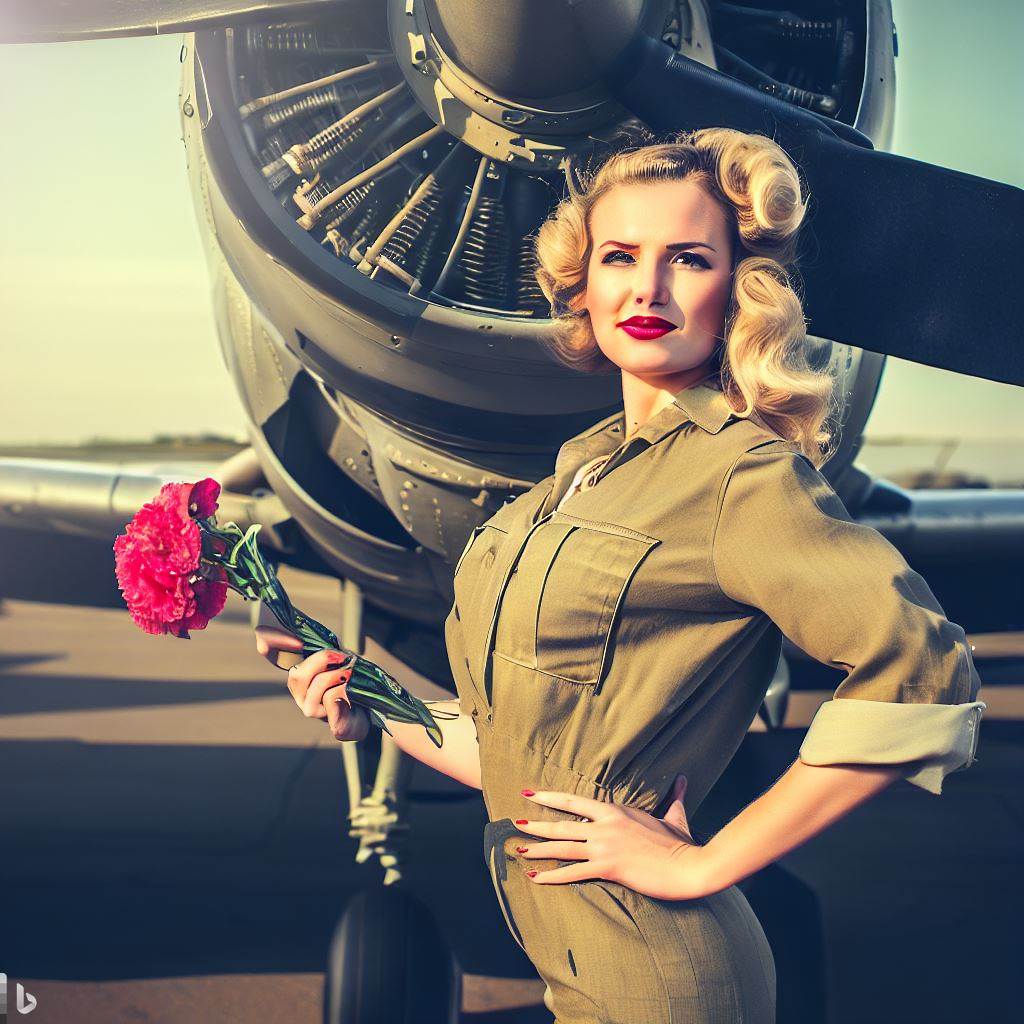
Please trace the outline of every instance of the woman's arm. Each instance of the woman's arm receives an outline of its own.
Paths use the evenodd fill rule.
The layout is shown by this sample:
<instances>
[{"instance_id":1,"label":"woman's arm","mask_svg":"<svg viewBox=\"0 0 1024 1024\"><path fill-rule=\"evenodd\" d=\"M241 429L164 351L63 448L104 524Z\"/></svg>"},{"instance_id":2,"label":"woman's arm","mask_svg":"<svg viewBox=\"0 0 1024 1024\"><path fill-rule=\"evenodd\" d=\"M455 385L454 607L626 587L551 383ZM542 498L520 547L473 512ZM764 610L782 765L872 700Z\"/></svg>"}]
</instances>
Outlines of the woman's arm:
<instances>
[{"instance_id":1,"label":"woman's arm","mask_svg":"<svg viewBox=\"0 0 1024 1024\"><path fill-rule=\"evenodd\" d=\"M372 726L364 708L354 704L351 711L342 683L345 672L337 667L341 660L338 652L327 648L307 657L288 669L288 689L296 703L307 717L325 719L338 740L358 741L364 738ZM443 745L437 748L422 725L388 720L388 727L398 747L421 762L471 787L481 788L479 750L475 726L470 716L462 713L458 700L426 701L427 706L459 714L457 719L438 718L437 723L442 733ZM281 668L280 652L299 653L303 646L299 638L281 629L265 626L255 628L257 653ZM362 728L356 727L354 716L363 722Z\"/></svg>"},{"instance_id":2,"label":"woman's arm","mask_svg":"<svg viewBox=\"0 0 1024 1024\"><path fill-rule=\"evenodd\" d=\"M710 886L709 893L717 892L739 882L798 847L907 773L908 765L888 766L862 765L840 766L811 766L798 759L768 790L750 804L710 839L701 850ZM679 870L687 870L684 857L679 863Z\"/></svg>"},{"instance_id":3,"label":"woman's arm","mask_svg":"<svg viewBox=\"0 0 1024 1024\"><path fill-rule=\"evenodd\" d=\"M983 702L976 700L980 682L962 626L950 621L925 581L882 534L854 520L822 474L801 454L764 444L740 456L727 479L712 545L712 559L723 594L740 603L762 609L800 648L823 664L846 669L846 677L817 713L801 745L798 761L767 791L714 836L701 851L710 878L720 889L743 879L811 838L900 777L937 795L946 774L973 765Z\"/></svg>"},{"instance_id":4,"label":"woman's arm","mask_svg":"<svg viewBox=\"0 0 1024 1024\"><path fill-rule=\"evenodd\" d=\"M853 520L828 481L803 455L769 444L749 450L735 463L726 483L712 545L712 561L722 593L739 604L762 609L801 650L825 665L846 670L832 698L819 707L799 750L799 759L809 767L908 765L907 782L939 795L945 775L974 763L984 702L976 700L981 683L963 627L949 620L924 578L909 566L902 554L876 530Z\"/></svg>"},{"instance_id":5,"label":"woman's arm","mask_svg":"<svg viewBox=\"0 0 1024 1024\"><path fill-rule=\"evenodd\" d=\"M468 786L478 789L482 789L479 749L475 725L470 715L462 713L459 700L454 699L442 701L425 701L426 707L459 714L457 719L437 719L443 735L443 745L440 749L433 744L422 725L388 720L388 727L392 732L396 745L406 753L432 768Z\"/></svg>"}]
</instances>

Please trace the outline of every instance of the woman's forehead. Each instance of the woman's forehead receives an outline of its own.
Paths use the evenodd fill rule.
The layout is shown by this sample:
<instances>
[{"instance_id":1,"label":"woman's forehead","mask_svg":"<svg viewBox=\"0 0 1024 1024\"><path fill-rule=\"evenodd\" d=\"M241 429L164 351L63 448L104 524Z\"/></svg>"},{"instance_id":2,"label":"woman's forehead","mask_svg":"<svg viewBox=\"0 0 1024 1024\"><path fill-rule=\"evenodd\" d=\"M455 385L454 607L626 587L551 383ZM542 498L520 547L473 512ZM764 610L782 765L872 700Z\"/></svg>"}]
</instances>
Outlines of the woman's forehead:
<instances>
[{"instance_id":1,"label":"woman's forehead","mask_svg":"<svg viewBox=\"0 0 1024 1024\"><path fill-rule=\"evenodd\" d=\"M714 245L716 236L721 242L728 239L728 222L726 213L719 202L695 181L664 181L660 182L618 184L598 199L591 212L590 225L595 247L609 240L639 244L666 241L706 241Z\"/></svg>"}]
</instances>

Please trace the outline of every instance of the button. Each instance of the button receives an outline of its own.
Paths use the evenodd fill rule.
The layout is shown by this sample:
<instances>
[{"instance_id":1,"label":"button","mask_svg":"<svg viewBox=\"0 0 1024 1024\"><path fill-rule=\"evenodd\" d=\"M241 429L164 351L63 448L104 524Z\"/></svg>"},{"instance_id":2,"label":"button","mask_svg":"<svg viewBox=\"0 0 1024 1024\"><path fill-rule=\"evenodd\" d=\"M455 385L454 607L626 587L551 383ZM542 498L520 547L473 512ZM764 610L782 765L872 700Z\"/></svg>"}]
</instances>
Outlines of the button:
<instances>
[{"instance_id":1,"label":"button","mask_svg":"<svg viewBox=\"0 0 1024 1024\"><path fill-rule=\"evenodd\" d=\"M479 709L474 705L471 710L471 716L475 718L479 716Z\"/></svg>"}]
</instances>

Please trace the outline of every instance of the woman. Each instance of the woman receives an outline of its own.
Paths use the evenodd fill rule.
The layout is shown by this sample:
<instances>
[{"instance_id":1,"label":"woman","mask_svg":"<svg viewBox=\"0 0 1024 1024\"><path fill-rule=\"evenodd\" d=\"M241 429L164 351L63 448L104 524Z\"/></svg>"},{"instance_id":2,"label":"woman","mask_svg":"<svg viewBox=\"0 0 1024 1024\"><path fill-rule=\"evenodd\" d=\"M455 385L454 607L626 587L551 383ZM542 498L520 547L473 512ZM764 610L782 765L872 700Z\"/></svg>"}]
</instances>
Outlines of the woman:
<instances>
[{"instance_id":1,"label":"woman","mask_svg":"<svg viewBox=\"0 0 1024 1024\"><path fill-rule=\"evenodd\" d=\"M792 850L900 777L938 794L945 773L972 763L983 704L976 700L979 681L962 627L948 621L925 581L877 531L853 522L819 469L829 451L827 416L834 381L807 365L802 307L787 272L804 212L797 169L772 140L725 129L708 129L614 154L558 207L537 236L538 276L556 314L555 354L573 367L621 374L624 409L563 444L553 473L475 530L458 563L446 641L458 692L441 750L416 726L393 726L400 748L482 792L488 811L484 853L507 924L547 984L546 1001L559 1022L772 1022L775 1008L775 967L765 935L737 883ZM686 823L737 751L777 666L783 632L813 657L849 671L834 697L818 711L794 763L774 785L702 846ZM350 711L326 652L306 659L290 673L289 688L306 714L327 717L338 739L361 739L368 727L362 710ZM256 647L267 657L296 645L278 631L260 629Z\"/></svg>"}]
</instances>

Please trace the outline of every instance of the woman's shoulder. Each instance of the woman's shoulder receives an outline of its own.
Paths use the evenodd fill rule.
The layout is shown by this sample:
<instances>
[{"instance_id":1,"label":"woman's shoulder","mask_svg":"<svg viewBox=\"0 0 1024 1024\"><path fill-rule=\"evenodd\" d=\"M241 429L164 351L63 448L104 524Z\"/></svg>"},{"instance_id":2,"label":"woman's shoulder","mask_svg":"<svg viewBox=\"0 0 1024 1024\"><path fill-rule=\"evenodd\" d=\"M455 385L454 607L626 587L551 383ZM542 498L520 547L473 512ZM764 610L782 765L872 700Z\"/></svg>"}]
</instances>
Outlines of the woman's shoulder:
<instances>
[{"instance_id":1,"label":"woman's shoulder","mask_svg":"<svg viewBox=\"0 0 1024 1024\"><path fill-rule=\"evenodd\" d=\"M778 514L782 509L807 511L813 508L834 518L849 519L849 513L826 477L805 452L798 441L784 438L776 432L753 425L738 429L720 485L719 508L723 515L726 505L741 518L770 506Z\"/></svg>"},{"instance_id":2,"label":"woman's shoulder","mask_svg":"<svg viewBox=\"0 0 1024 1024\"><path fill-rule=\"evenodd\" d=\"M727 494L731 496L731 504L745 506L748 500L760 504L765 501L800 502L803 495L809 494L817 501L825 500L831 487L806 455L798 441L784 437L754 415L734 420L720 434L721 447L713 486L717 483L718 508L721 509Z\"/></svg>"},{"instance_id":3,"label":"woman's shoulder","mask_svg":"<svg viewBox=\"0 0 1024 1024\"><path fill-rule=\"evenodd\" d=\"M721 434L724 460L728 468L748 453L759 452L766 454L776 451L790 451L801 455L802 450L798 441L785 438L767 424L756 412L752 412L748 417L731 419Z\"/></svg>"}]
</instances>

